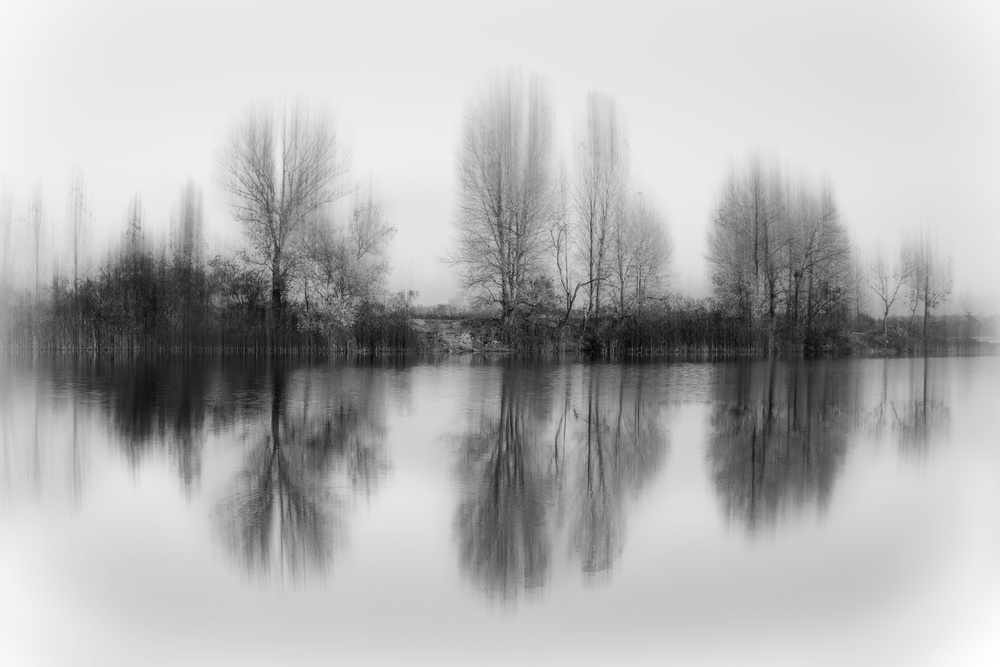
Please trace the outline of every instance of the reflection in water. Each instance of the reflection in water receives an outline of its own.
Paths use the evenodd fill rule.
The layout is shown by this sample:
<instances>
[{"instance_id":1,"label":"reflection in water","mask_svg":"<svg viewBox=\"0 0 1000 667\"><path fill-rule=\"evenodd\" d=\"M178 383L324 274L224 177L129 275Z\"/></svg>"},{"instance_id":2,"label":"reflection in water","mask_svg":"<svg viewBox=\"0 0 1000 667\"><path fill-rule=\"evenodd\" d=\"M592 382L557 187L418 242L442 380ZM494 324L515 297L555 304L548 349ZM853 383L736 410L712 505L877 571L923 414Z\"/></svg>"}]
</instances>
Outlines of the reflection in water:
<instances>
[{"instance_id":1,"label":"reflection in water","mask_svg":"<svg viewBox=\"0 0 1000 667\"><path fill-rule=\"evenodd\" d=\"M574 519L571 531L571 549L586 574L594 574L610 570L624 546L625 500L638 492L646 482L658 473L665 454L666 437L662 432L641 373L626 374L621 368L607 374L608 367L600 366L592 369L586 380L583 413L572 409L568 394L560 426L561 431L573 430L576 435L569 474Z\"/></svg>"},{"instance_id":2,"label":"reflection in water","mask_svg":"<svg viewBox=\"0 0 1000 667\"><path fill-rule=\"evenodd\" d=\"M212 511L216 531L233 560L254 576L294 577L327 571L336 548L344 544L346 511L353 497L370 497L389 468L384 452L387 377L393 382L402 375L379 367L348 365L301 366L262 361L164 360L138 358L124 362L73 359L3 373L0 385L0 497L6 505L13 496L38 499L42 493L68 492L74 507L81 501L88 452L95 443L107 440L106 427L113 431L112 446L133 468L169 459L189 501L199 496L208 440L247 443L238 472L224 483L225 494ZM407 400L398 390L393 398Z\"/></svg>"},{"instance_id":3,"label":"reflection in water","mask_svg":"<svg viewBox=\"0 0 1000 667\"><path fill-rule=\"evenodd\" d=\"M534 588L544 584L548 576L551 547L548 508L553 490L551 476L546 475L541 465L542 447L539 433L547 411L545 393L530 398L528 388L533 374L508 366L501 374L499 416L482 415L479 424L464 436L461 474L473 491L459 506L456 522L460 538L460 558L462 567L487 594L508 598L516 597L521 588Z\"/></svg>"},{"instance_id":4,"label":"reflection in water","mask_svg":"<svg viewBox=\"0 0 1000 667\"><path fill-rule=\"evenodd\" d=\"M255 576L273 575L295 579L313 573L327 572L335 551L345 540L345 510L352 495L370 495L388 468L383 452L384 428L381 424L384 408L382 397L374 394L371 376L345 387L319 383L315 373L303 372L299 377L299 396L290 385L297 377L278 364L270 371L271 385L270 408L254 436L240 472L234 478L216 512L218 529L228 550L247 572Z\"/></svg>"},{"instance_id":5,"label":"reflection in water","mask_svg":"<svg viewBox=\"0 0 1000 667\"><path fill-rule=\"evenodd\" d=\"M233 359L201 366L119 364L117 369L84 359L65 366L33 360L0 372L0 584L7 609L0 663L87 661L104 664L191 663L209 655L237 665L282 656L287 663L336 654L351 662L404 663L403 652L371 638L394 636L403 647L439 648L441 662L453 661L466 645L496 640L498 662L537 662L542 653L584 663L614 656L626 664L675 650L680 662L807 664L821 654L831 664L848 664L861 655L889 664L906 643L909 661L948 655L952 645L995 646L987 632L996 604L997 524L993 399L998 395L1000 360L850 360L691 366L674 364L473 365L454 360L394 372L381 368L269 361L251 366ZM546 606L519 620L469 612L473 586L512 606L543 594ZM260 594L261 579L301 585L332 569L339 576L305 596ZM383 493L389 453L400 469L391 493ZM768 549L746 548L745 540L771 528ZM652 614L660 633L637 632L635 618ZM618 588L589 596L580 588L613 579ZM179 466L185 429L196 466ZM367 516L355 506L378 492L378 510ZM458 434L461 449L442 452L441 436ZM65 511L75 487L83 493L79 513ZM708 636L728 638L717 652L703 653ZM416 391L411 411L400 406L411 381ZM344 559L346 538L355 537L356 558ZM913 632L900 632L900 618L919 619ZM906 458L930 448L918 469ZM441 419L442 406L469 423ZM828 504L829 526L814 521ZM733 535L718 529L727 516Z\"/></svg>"},{"instance_id":6,"label":"reflection in water","mask_svg":"<svg viewBox=\"0 0 1000 667\"><path fill-rule=\"evenodd\" d=\"M53 366L42 363L32 367L0 360L0 507L15 505L25 501L35 502L56 498L75 511L82 501L89 464L89 450L93 443L93 418L71 393L68 401L58 392L53 390Z\"/></svg>"},{"instance_id":7,"label":"reflection in water","mask_svg":"<svg viewBox=\"0 0 1000 667\"><path fill-rule=\"evenodd\" d=\"M871 385L878 387L877 397L872 401L873 407L867 409L863 421L864 430L878 439L893 433L901 452L920 457L926 455L935 441L946 438L951 422L949 402L947 392L948 382L940 377L941 369L948 361L940 359L886 360L879 360L880 369Z\"/></svg>"},{"instance_id":8,"label":"reflection in water","mask_svg":"<svg viewBox=\"0 0 1000 667\"><path fill-rule=\"evenodd\" d=\"M479 417L462 437L459 472L467 492L457 511L456 521L462 569L486 595L512 600L524 589L538 589L547 582L556 541L564 537L567 550L587 576L611 570L624 545L626 504L658 471L665 457L666 443L642 372L636 368L604 366L532 368L509 362L497 376L488 376L474 394L486 397L499 391L499 404L482 408ZM561 385L561 406L553 412L554 392Z\"/></svg>"},{"instance_id":9,"label":"reflection in water","mask_svg":"<svg viewBox=\"0 0 1000 667\"><path fill-rule=\"evenodd\" d=\"M906 383L908 392L898 412L894 411L898 426L899 445L902 451L922 456L926 454L934 443L947 435L951 419L947 397L944 391L944 385L939 376L941 360L924 358L918 369L911 363L908 368L911 374Z\"/></svg>"},{"instance_id":10,"label":"reflection in water","mask_svg":"<svg viewBox=\"0 0 1000 667\"><path fill-rule=\"evenodd\" d=\"M370 368L341 368L307 367L294 371L286 365L257 361L226 363L219 361L141 359L126 363L99 362L85 368L75 368L63 384L72 389L73 452L76 457L76 410L94 401L106 414L128 463L135 469L151 455L165 454L173 463L189 500L199 491L206 440L211 433L224 440L241 438L249 443L241 469L227 486L227 494L214 511L215 524L233 559L254 575L279 574L293 577L327 570L336 546L343 541L344 506L353 494L370 495L387 467L382 449L383 437L384 387L375 380L380 371Z\"/></svg>"},{"instance_id":11,"label":"reflection in water","mask_svg":"<svg viewBox=\"0 0 1000 667\"><path fill-rule=\"evenodd\" d=\"M197 489L201 478L203 446L210 400L218 385L238 381L241 376L237 374L223 376L212 366L206 366L191 359L166 361L149 359L140 359L128 364L104 362L98 364L95 370L97 396L119 436L127 459L136 468L148 453L164 449L174 464L189 499Z\"/></svg>"},{"instance_id":12,"label":"reflection in water","mask_svg":"<svg viewBox=\"0 0 1000 667\"><path fill-rule=\"evenodd\" d=\"M169 466L195 507L203 497L210 503L213 531L232 561L253 578L297 578L327 572L346 539L352 504L375 493L388 468L385 450L386 412L401 396L390 383L411 381L411 374L348 364L330 366L268 362L141 360L115 363L77 358L12 366L0 372L0 504L48 499L59 494L75 507L93 486L86 480L95 447L105 442L133 468ZM482 399L462 436L457 469L463 492L452 523L461 567L475 586L493 597L511 601L527 591L541 591L558 568L571 567L591 582L610 576L625 548L630 506L664 468L669 446L661 407L689 388L683 367L671 365L509 363L468 369L474 386L465 395ZM723 516L752 535L814 508L821 515L827 508L852 443L859 440L889 441L906 453L922 454L947 435L951 420L948 392L957 382L947 371L963 372L954 360L896 360L765 362L713 365L704 374L716 377L706 461Z\"/></svg>"},{"instance_id":13,"label":"reflection in water","mask_svg":"<svg viewBox=\"0 0 1000 667\"><path fill-rule=\"evenodd\" d=\"M842 365L824 362L807 364L803 362L782 363L772 362L749 362L723 367L713 419L714 435L710 440L708 456L716 487L728 521L742 523L750 533L773 526L779 518L813 504L822 512L828 505L836 477L846 458L854 387L840 372Z\"/></svg>"},{"instance_id":14,"label":"reflection in water","mask_svg":"<svg viewBox=\"0 0 1000 667\"><path fill-rule=\"evenodd\" d=\"M797 362L749 362L722 367L713 419L714 434L710 440L708 457L715 484L727 520L743 524L749 533L774 526L780 518L800 513L811 504L822 514L829 504L836 479L843 466L856 426L880 439L887 428L896 430L902 448L923 451L935 430L946 427L949 417L944 396L934 396L928 374L928 365L923 360L891 361L882 359L880 371L872 362L863 367L835 361ZM864 393L877 387L879 392L873 408L865 409ZM915 366L922 377L912 377Z\"/></svg>"}]
</instances>

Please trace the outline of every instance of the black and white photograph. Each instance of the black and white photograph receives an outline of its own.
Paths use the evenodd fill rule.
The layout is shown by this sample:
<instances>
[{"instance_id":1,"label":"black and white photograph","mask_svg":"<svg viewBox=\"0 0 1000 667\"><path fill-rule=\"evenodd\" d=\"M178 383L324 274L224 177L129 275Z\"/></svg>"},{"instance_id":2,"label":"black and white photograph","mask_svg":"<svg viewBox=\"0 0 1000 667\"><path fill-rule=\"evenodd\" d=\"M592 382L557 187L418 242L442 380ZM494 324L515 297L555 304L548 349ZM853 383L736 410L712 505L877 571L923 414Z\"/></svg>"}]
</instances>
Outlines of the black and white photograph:
<instances>
[{"instance_id":1,"label":"black and white photograph","mask_svg":"<svg viewBox=\"0 0 1000 667\"><path fill-rule=\"evenodd\" d=\"M1000 5L982 0L717 0L504 2L0 0L0 666L35 667L414 665L509 666L996 667L1000 654Z\"/></svg>"}]
</instances>

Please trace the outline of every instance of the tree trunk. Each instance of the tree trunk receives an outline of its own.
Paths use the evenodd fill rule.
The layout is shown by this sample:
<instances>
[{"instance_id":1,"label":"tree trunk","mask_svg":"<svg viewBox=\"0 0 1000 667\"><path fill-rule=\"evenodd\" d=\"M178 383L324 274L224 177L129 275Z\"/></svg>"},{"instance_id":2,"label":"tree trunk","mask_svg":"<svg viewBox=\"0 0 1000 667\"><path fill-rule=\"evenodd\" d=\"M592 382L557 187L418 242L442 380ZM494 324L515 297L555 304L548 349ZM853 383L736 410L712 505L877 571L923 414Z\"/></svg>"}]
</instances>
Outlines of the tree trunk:
<instances>
[{"instance_id":1,"label":"tree trunk","mask_svg":"<svg viewBox=\"0 0 1000 667\"><path fill-rule=\"evenodd\" d=\"M923 325L922 336L924 347L925 354L927 349L927 328L929 316L929 300L925 298L924 303L924 310Z\"/></svg>"},{"instance_id":2,"label":"tree trunk","mask_svg":"<svg viewBox=\"0 0 1000 667\"><path fill-rule=\"evenodd\" d=\"M274 338L276 344L278 336L283 324L283 288L280 265L280 258L276 256L272 264L272 279L271 302L273 321L272 325Z\"/></svg>"}]
</instances>

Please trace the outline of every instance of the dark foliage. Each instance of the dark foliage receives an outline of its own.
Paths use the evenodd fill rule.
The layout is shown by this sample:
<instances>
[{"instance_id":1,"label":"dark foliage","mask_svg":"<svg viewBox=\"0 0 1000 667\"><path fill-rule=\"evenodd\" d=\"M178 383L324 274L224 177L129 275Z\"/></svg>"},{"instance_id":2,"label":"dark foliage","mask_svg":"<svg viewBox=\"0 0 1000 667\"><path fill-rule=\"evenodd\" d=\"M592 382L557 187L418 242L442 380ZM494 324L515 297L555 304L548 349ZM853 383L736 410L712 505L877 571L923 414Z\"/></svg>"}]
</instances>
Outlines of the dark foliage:
<instances>
[{"instance_id":1,"label":"dark foliage","mask_svg":"<svg viewBox=\"0 0 1000 667\"><path fill-rule=\"evenodd\" d=\"M172 260L138 247L110 256L94 278L81 281L75 290L66 278L54 279L45 298L37 303L23 294L10 308L9 339L12 346L20 349L111 352L162 352L181 353L212 352L261 353L283 351L384 353L416 350L418 338L410 323L414 293L398 294L385 303L369 300L358 303L345 327L309 327L315 313L302 304L290 304L282 328L272 328L268 285L261 274L237 259L217 257L204 266L176 259Z\"/></svg>"}]
</instances>

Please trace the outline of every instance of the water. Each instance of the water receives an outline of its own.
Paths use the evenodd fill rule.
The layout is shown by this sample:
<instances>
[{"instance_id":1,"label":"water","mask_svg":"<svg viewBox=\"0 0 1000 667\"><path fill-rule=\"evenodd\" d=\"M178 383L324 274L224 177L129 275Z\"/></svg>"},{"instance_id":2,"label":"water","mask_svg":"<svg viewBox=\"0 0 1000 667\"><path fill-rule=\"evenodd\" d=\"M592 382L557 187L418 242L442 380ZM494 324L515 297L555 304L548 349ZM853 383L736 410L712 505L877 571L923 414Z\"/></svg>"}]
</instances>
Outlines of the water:
<instances>
[{"instance_id":1,"label":"water","mask_svg":"<svg viewBox=\"0 0 1000 667\"><path fill-rule=\"evenodd\" d=\"M995 431L1000 393L1000 358L965 358L682 364L476 362L457 358L441 362L349 363L7 361L0 374L0 664L190 665L385 664L996 664L1000 650L1000 446Z\"/></svg>"}]
</instances>

